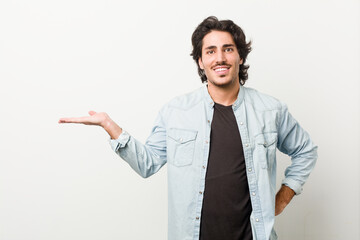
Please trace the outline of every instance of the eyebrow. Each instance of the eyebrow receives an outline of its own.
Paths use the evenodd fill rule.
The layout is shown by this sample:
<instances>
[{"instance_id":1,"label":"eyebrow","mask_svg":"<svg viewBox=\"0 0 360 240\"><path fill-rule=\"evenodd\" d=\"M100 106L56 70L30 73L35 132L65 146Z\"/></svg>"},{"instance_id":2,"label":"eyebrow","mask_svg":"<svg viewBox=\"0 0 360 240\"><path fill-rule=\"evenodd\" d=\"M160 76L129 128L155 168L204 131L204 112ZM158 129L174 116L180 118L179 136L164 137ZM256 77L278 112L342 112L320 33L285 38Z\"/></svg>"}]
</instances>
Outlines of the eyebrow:
<instances>
[{"instance_id":1,"label":"eyebrow","mask_svg":"<svg viewBox=\"0 0 360 240\"><path fill-rule=\"evenodd\" d=\"M231 47L235 47L235 45L233 44L225 44L224 43L223 48Z\"/></svg>"},{"instance_id":2,"label":"eyebrow","mask_svg":"<svg viewBox=\"0 0 360 240\"><path fill-rule=\"evenodd\" d=\"M221 47L224 48L231 47L235 47L235 45L233 44L225 44ZM213 46L209 46L204 49L207 50L218 48L216 46L212 45Z\"/></svg>"}]
</instances>

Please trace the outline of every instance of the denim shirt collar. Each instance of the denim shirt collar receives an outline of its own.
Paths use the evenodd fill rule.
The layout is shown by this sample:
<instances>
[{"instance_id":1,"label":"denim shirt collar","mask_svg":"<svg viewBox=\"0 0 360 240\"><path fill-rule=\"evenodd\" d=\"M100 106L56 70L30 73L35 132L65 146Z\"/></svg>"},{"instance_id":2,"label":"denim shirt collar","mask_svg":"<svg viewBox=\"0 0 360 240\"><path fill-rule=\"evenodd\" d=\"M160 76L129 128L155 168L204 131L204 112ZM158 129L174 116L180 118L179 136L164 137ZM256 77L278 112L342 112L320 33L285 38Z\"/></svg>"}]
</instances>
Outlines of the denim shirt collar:
<instances>
[{"instance_id":1,"label":"denim shirt collar","mask_svg":"<svg viewBox=\"0 0 360 240\"><path fill-rule=\"evenodd\" d=\"M238 109L238 108L241 104L244 98L244 90L245 90L243 86L241 84L240 87L236 101L232 104L233 109L234 111ZM210 95L208 91L207 84L204 84L203 87L203 95L206 102L212 109L214 105L214 102Z\"/></svg>"}]
</instances>

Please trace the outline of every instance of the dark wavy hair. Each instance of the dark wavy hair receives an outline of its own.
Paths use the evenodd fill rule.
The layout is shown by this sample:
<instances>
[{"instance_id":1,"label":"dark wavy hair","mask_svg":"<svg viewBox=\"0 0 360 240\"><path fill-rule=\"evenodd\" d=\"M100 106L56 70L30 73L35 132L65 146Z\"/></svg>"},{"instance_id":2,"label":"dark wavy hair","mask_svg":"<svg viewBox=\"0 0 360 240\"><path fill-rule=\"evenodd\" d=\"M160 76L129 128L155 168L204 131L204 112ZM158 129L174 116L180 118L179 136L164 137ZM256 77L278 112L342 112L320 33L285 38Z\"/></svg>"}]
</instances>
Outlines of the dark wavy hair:
<instances>
[{"instance_id":1,"label":"dark wavy hair","mask_svg":"<svg viewBox=\"0 0 360 240\"><path fill-rule=\"evenodd\" d=\"M192 42L193 49L191 55L196 63L198 67L198 72L202 82L207 82L207 78L204 72L200 67L198 61L202 56L203 39L205 35L209 33L214 30L229 32L232 36L236 46L241 59L244 61L240 64L239 75L239 82L243 86L248 78L247 70L249 69L249 65L245 65L246 59L251 50L251 41L246 42L246 37L242 29L231 20L223 20L219 21L215 16L211 16L202 21L198 26L193 33L191 38Z\"/></svg>"}]
</instances>

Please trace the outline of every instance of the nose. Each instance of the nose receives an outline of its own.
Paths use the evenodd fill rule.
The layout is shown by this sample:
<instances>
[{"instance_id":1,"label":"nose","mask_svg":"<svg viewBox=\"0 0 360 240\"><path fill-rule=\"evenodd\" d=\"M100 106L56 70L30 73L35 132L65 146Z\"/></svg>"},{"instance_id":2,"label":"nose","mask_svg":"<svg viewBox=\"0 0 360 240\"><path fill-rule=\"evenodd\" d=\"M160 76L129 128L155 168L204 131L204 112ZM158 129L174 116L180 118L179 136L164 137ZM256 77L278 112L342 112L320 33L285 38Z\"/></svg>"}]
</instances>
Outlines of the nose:
<instances>
[{"instance_id":1,"label":"nose","mask_svg":"<svg viewBox=\"0 0 360 240\"><path fill-rule=\"evenodd\" d=\"M217 62L226 62L226 57L224 52L222 51L218 51L216 57Z\"/></svg>"}]
</instances>

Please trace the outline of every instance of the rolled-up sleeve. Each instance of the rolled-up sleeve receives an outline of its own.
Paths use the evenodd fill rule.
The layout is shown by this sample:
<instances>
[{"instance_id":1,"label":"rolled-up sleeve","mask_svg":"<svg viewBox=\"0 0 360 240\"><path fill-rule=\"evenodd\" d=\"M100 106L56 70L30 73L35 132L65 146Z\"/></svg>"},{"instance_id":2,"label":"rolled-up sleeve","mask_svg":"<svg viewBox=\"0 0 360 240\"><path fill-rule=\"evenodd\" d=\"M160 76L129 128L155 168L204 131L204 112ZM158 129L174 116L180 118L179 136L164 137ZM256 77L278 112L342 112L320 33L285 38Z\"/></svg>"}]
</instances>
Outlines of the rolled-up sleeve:
<instances>
[{"instance_id":1,"label":"rolled-up sleeve","mask_svg":"<svg viewBox=\"0 0 360 240\"><path fill-rule=\"evenodd\" d=\"M123 131L117 139L110 139L109 142L113 151L117 152L119 149L120 148L124 148L128 142L130 138L130 135L125 131Z\"/></svg>"},{"instance_id":2,"label":"rolled-up sleeve","mask_svg":"<svg viewBox=\"0 0 360 240\"><path fill-rule=\"evenodd\" d=\"M161 113L161 111L156 119L150 135L144 144L139 141L133 137L124 130L118 138L119 139L112 139L109 141L112 149L117 154L124 160L141 176L145 178L150 176L157 172L166 162L166 130L164 122Z\"/></svg>"},{"instance_id":3,"label":"rolled-up sleeve","mask_svg":"<svg viewBox=\"0 0 360 240\"><path fill-rule=\"evenodd\" d=\"M286 168L285 173L285 178L281 183L293 189L296 195L301 194L303 186L310 174L315 165L317 158L317 147L311 140L309 135L290 114L286 105L282 104L281 112L279 116L278 123L278 142L277 146L280 151L290 156L292 162L290 166Z\"/></svg>"}]
</instances>

